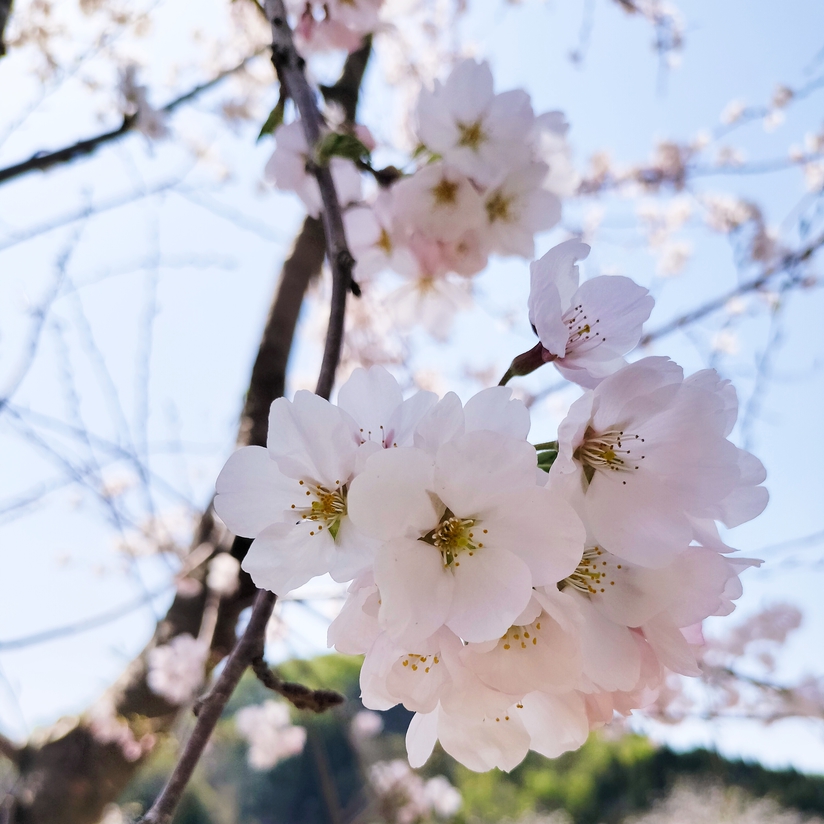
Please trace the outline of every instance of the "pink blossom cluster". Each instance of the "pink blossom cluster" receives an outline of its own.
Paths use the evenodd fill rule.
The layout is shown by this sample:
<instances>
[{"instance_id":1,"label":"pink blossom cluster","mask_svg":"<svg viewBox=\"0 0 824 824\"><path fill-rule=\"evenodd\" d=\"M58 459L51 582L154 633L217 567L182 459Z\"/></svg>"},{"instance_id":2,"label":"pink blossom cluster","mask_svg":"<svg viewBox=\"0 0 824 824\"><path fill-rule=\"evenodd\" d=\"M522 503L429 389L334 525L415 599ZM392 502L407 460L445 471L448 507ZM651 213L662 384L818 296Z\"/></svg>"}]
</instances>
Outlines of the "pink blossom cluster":
<instances>
[{"instance_id":1,"label":"pink blossom cluster","mask_svg":"<svg viewBox=\"0 0 824 824\"><path fill-rule=\"evenodd\" d=\"M374 32L379 28L382 0L325 0L321 2L314 0L286 0L286 8L295 21L294 31L296 42L301 53L307 55L319 52L342 50L353 52L362 45L365 36Z\"/></svg>"},{"instance_id":2,"label":"pink blossom cluster","mask_svg":"<svg viewBox=\"0 0 824 824\"><path fill-rule=\"evenodd\" d=\"M568 126L559 111L535 116L528 93L519 89L495 94L490 64L469 59L459 62L443 84L436 81L433 89L422 89L415 112L415 136L419 144L411 171L390 185L382 186L364 200L361 175L352 161L333 156L330 165L340 203L345 209L344 222L348 243L357 262L354 276L361 284L383 270L393 270L413 284L419 301L439 292L455 302L450 276L472 277L485 269L490 254L534 257L534 234L554 227L561 218L561 196L571 194L576 185L565 137ZM264 173L278 188L297 193L313 216L320 214L321 202L317 182L307 168L313 158L298 121L279 127L275 133L277 145ZM370 149L374 147L371 138L363 129L358 133Z\"/></svg>"},{"instance_id":3,"label":"pink blossom cluster","mask_svg":"<svg viewBox=\"0 0 824 824\"><path fill-rule=\"evenodd\" d=\"M304 391L272 403L267 447L245 447L231 456L217 480L216 510L233 532L255 539L243 564L257 585L282 595L321 574L350 584L343 610L329 627L329 643L342 653L365 655L360 682L364 706L383 711L399 703L415 712L406 740L411 765L423 765L436 743L472 770L513 769L531 749L551 757L582 744L591 729L653 701L667 671L696 676L702 619L729 613L741 591L739 573L756 562L736 557L719 536L717 521L731 527L757 516L767 503L762 463L728 440L738 412L734 388L710 369L688 377L667 357L649 357L627 364L623 356L637 344L653 298L627 277L597 277L580 284L577 263L590 248L572 239L533 263L529 315L538 337L531 368L548 361L585 389L560 426L556 441L531 445L529 410L503 386L483 390L463 404L457 395L422 391L405 399L395 379L382 366L355 370L333 404Z\"/></svg>"}]
</instances>

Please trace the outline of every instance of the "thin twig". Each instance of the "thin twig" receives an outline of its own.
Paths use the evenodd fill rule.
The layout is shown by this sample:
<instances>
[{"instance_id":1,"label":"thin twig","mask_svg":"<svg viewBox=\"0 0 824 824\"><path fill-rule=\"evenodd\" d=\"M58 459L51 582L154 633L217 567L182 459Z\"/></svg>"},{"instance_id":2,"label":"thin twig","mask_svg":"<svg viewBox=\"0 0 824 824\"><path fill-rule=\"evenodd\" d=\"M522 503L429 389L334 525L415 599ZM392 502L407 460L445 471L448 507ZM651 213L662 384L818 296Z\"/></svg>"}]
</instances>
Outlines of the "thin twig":
<instances>
[{"instance_id":1,"label":"thin twig","mask_svg":"<svg viewBox=\"0 0 824 824\"><path fill-rule=\"evenodd\" d=\"M277 595L262 589L256 598L248 626L228 658L225 666L211 691L200 703L195 727L166 786L149 811L142 820L143 824L169 824L180 799L225 707L251 660L256 656L264 641L266 626L274 608Z\"/></svg>"},{"instance_id":2,"label":"thin twig","mask_svg":"<svg viewBox=\"0 0 824 824\"><path fill-rule=\"evenodd\" d=\"M323 358L315 394L328 399L333 388L335 372L340 359L344 330L346 296L351 284L354 259L347 245L340 206L329 167L316 165L313 170L319 185L323 206L322 219L326 238L327 256L332 272L333 283L330 316ZM295 48L283 0L266 0L264 7L272 29L272 61L282 85L297 107L307 143L311 147L315 146L321 135L323 123L315 95L304 74L304 61Z\"/></svg>"},{"instance_id":3,"label":"thin twig","mask_svg":"<svg viewBox=\"0 0 824 824\"><path fill-rule=\"evenodd\" d=\"M52 152L45 153L39 152L27 160L0 170L0 183L10 180L32 171L38 170L42 171L59 164L71 161L79 157L91 154L98 148L127 134L134 129L137 115L126 115L118 128L102 133ZM159 111L167 114L212 88L226 78L242 70L253 59L264 52L262 47L235 66L220 73L211 79L195 87L164 105Z\"/></svg>"},{"instance_id":4,"label":"thin twig","mask_svg":"<svg viewBox=\"0 0 824 824\"><path fill-rule=\"evenodd\" d=\"M312 689L300 683L285 681L267 665L262 656L258 656L252 660L251 665L256 676L264 686L282 696L300 710L310 710L316 713L322 713L331 708L341 704L346 700L343 695L333 690L323 689Z\"/></svg>"},{"instance_id":5,"label":"thin twig","mask_svg":"<svg viewBox=\"0 0 824 824\"><path fill-rule=\"evenodd\" d=\"M641 338L639 346L643 347L655 340L693 323L722 308L733 298L764 288L773 276L808 261L818 249L824 246L824 232L800 249L786 254L774 265L768 268L756 277L741 284L734 289L671 321L648 333ZM804 281L803 277L795 275L793 286Z\"/></svg>"}]
</instances>

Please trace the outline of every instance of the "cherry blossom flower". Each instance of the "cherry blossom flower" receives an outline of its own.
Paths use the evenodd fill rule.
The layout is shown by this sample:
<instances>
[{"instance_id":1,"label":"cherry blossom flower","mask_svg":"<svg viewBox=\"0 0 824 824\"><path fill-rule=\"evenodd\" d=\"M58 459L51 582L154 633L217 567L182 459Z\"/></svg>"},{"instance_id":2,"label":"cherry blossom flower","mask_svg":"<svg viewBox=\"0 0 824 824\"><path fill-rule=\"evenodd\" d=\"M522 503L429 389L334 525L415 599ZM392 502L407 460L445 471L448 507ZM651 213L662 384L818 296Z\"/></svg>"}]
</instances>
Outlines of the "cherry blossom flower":
<instances>
[{"instance_id":1,"label":"cherry blossom flower","mask_svg":"<svg viewBox=\"0 0 824 824\"><path fill-rule=\"evenodd\" d=\"M322 210L322 201L319 187L316 179L306 168L311 159L309 149L300 121L295 121L288 124L282 125L275 131L276 149L267 163L264 172L264 177L279 189L296 193L304 203L310 216L317 217ZM344 206L361 200L361 177L351 161L334 156L329 164L339 202Z\"/></svg>"},{"instance_id":2,"label":"cherry blossom flower","mask_svg":"<svg viewBox=\"0 0 824 824\"><path fill-rule=\"evenodd\" d=\"M396 380L383 367L376 366L368 370L357 369L341 389L337 407L305 390L297 392L292 402L280 397L271 406L267 447L247 446L232 455L217 479L215 509L234 533L255 539L242 565L258 584L281 595L328 571L336 580L347 581L370 563L375 544L353 527L347 512L348 485L356 472L356 464L373 451L411 443L416 423L437 400L433 393L420 392L405 401Z\"/></svg>"},{"instance_id":3,"label":"cherry blossom flower","mask_svg":"<svg viewBox=\"0 0 824 824\"><path fill-rule=\"evenodd\" d=\"M420 231L430 238L449 242L457 241L468 231L481 229L485 221L485 212L481 198L469 178L455 166L442 162L437 162L426 166L396 184L393 191L396 217L399 225L409 232Z\"/></svg>"},{"instance_id":4,"label":"cherry blossom flower","mask_svg":"<svg viewBox=\"0 0 824 824\"><path fill-rule=\"evenodd\" d=\"M403 275L414 276L418 270L416 260L412 252L404 242L395 225L392 190L382 190L371 205L352 208L346 211L343 216L345 232L352 254L356 261L355 274L359 281L370 278L381 270L390 269Z\"/></svg>"},{"instance_id":5,"label":"cherry blossom flower","mask_svg":"<svg viewBox=\"0 0 824 824\"><path fill-rule=\"evenodd\" d=\"M240 735L248 741L249 747L247 758L249 765L256 770L270 770L279 762L302 752L306 741L306 731L304 727L292 725L287 707L282 703L269 699L262 704L244 707L235 714L235 724Z\"/></svg>"},{"instance_id":6,"label":"cherry blossom flower","mask_svg":"<svg viewBox=\"0 0 824 824\"><path fill-rule=\"evenodd\" d=\"M585 489L582 513L596 544L623 559L651 568L666 566L691 543L696 527L693 519L720 519L734 525L757 516L766 504L766 493L757 485L763 477L763 468L758 460L726 440L735 414L735 398L730 386L709 369L685 381L682 369L667 358L651 357L622 368L574 403L559 430L559 454L549 474L562 484L566 478Z\"/></svg>"},{"instance_id":7,"label":"cherry blossom flower","mask_svg":"<svg viewBox=\"0 0 824 824\"><path fill-rule=\"evenodd\" d=\"M531 265L531 289L529 299L529 319L542 344L544 361L552 361L564 376L580 385L590 388L625 364L623 355L635 346L640 338L642 326L651 312L654 302L647 290L623 276L599 276L579 285L579 272L575 262L588 257L590 246L572 238L560 244Z\"/></svg>"},{"instance_id":8,"label":"cherry blossom flower","mask_svg":"<svg viewBox=\"0 0 824 824\"><path fill-rule=\"evenodd\" d=\"M512 170L493 183L484 194L484 204L487 220L485 235L491 251L503 254L519 255L529 259L534 258L534 235L538 232L548 230L557 224L561 217L561 204L557 196L541 186L548 170L544 163L531 162Z\"/></svg>"},{"instance_id":9,"label":"cherry blossom flower","mask_svg":"<svg viewBox=\"0 0 824 824\"><path fill-rule=\"evenodd\" d=\"M195 696L203 681L205 665L209 650L207 644L187 633L183 633L172 638L167 644L151 649L148 654L148 665L147 684L152 691L174 705L184 704Z\"/></svg>"},{"instance_id":10,"label":"cherry blossom flower","mask_svg":"<svg viewBox=\"0 0 824 824\"><path fill-rule=\"evenodd\" d=\"M534 137L537 158L548 165L549 171L543 182L544 188L561 198L574 196L581 180L572 163L571 151L566 138L569 126L563 113L559 111L551 111L537 116L535 120Z\"/></svg>"},{"instance_id":11,"label":"cherry blossom flower","mask_svg":"<svg viewBox=\"0 0 824 824\"><path fill-rule=\"evenodd\" d=\"M349 513L357 528L384 544L375 555L374 577L381 594L379 621L397 642L415 646L445 625L465 640L482 642L505 632L530 601L533 586L541 586L561 580L575 568L580 557L583 536L582 525L568 503L548 489L537 485L534 450L528 443L488 430L477 430L444 442L432 456L420 448L385 450L370 457L349 490Z\"/></svg>"},{"instance_id":12,"label":"cherry blossom flower","mask_svg":"<svg viewBox=\"0 0 824 824\"><path fill-rule=\"evenodd\" d=\"M492 74L488 63L463 60L457 64L443 85L436 80L433 91L423 90L420 95L416 113L418 135L425 147L483 185L488 184L500 170L522 165L530 159L532 148L526 137L531 133L534 117L528 93L520 89L494 95Z\"/></svg>"}]
</instances>

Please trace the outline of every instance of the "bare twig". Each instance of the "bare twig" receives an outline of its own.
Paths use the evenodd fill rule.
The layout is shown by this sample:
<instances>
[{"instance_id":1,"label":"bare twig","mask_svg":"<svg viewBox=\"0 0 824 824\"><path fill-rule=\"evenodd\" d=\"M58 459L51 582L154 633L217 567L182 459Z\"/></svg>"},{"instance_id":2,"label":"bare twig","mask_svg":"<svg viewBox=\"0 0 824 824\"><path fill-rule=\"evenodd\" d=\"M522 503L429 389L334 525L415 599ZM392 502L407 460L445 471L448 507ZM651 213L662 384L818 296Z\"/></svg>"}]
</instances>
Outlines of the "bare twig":
<instances>
[{"instance_id":1,"label":"bare twig","mask_svg":"<svg viewBox=\"0 0 824 824\"><path fill-rule=\"evenodd\" d=\"M314 171L320 189L323 206L322 220L326 238L327 256L332 272L333 283L330 316L323 359L316 389L318 395L328 399L333 388L335 371L339 362L343 338L346 296L351 284L354 260L347 246L340 207L330 169L326 166L315 166ZM266 0L264 7L272 29L272 60L282 85L297 107L308 146L313 147L320 139L323 123L315 95L304 74L304 61L295 48L283 0Z\"/></svg>"},{"instance_id":2,"label":"bare twig","mask_svg":"<svg viewBox=\"0 0 824 824\"><path fill-rule=\"evenodd\" d=\"M644 335L638 345L643 347L660 338L689 325L723 308L732 298L763 289L769 282L772 277L809 260L820 247L824 246L824 232L799 249L783 255L777 263L769 267L756 277L742 283L734 289L676 318ZM799 272L793 275L793 286L802 283L805 279Z\"/></svg>"},{"instance_id":3,"label":"bare twig","mask_svg":"<svg viewBox=\"0 0 824 824\"><path fill-rule=\"evenodd\" d=\"M0 170L0 183L10 180L32 171L38 170L43 171L53 166L72 161L79 157L91 154L101 146L118 139L132 131L136 124L136 115L126 115L119 127L55 151L46 153L39 152L27 160ZM212 88L228 77L244 69L251 60L263 53L265 49L261 48L235 66L221 72L211 79L195 87L166 104L159 111L168 114ZM2 0L0 0L0 19L2 16Z\"/></svg>"},{"instance_id":4,"label":"bare twig","mask_svg":"<svg viewBox=\"0 0 824 824\"><path fill-rule=\"evenodd\" d=\"M168 591L169 584L161 589L142 595L138 598L94 616L77 622L8 640L0 640L0 651L4 652L44 643L87 631L112 622L144 606L151 601Z\"/></svg>"},{"instance_id":5,"label":"bare twig","mask_svg":"<svg viewBox=\"0 0 824 824\"><path fill-rule=\"evenodd\" d=\"M12 0L0 0L0 58L6 54L6 50L4 36L6 25L11 12Z\"/></svg>"},{"instance_id":6,"label":"bare twig","mask_svg":"<svg viewBox=\"0 0 824 824\"><path fill-rule=\"evenodd\" d=\"M262 656L258 656L252 660L251 665L254 673L264 686L282 696L300 710L310 710L316 713L321 713L344 702L346 697L335 691L326 689L312 689L302 684L282 680L278 674L269 668Z\"/></svg>"},{"instance_id":7,"label":"bare twig","mask_svg":"<svg viewBox=\"0 0 824 824\"><path fill-rule=\"evenodd\" d=\"M231 653L223 670L209 694L200 702L196 725L166 786L142 821L146 824L169 824L183 792L201 756L228 701L250 662L257 654L264 640L266 626L276 602L276 595L262 589L258 594L247 629Z\"/></svg>"}]
</instances>

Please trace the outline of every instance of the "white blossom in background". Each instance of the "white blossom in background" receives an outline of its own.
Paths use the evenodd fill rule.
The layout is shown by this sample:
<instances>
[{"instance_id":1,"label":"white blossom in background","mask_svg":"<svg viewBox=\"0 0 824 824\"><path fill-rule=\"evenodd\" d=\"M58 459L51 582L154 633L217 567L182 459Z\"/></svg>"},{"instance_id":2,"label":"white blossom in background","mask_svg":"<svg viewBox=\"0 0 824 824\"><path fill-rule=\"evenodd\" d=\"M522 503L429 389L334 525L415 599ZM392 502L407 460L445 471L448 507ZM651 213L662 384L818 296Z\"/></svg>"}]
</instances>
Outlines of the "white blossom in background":
<instances>
[{"instance_id":1,"label":"white blossom in background","mask_svg":"<svg viewBox=\"0 0 824 824\"><path fill-rule=\"evenodd\" d=\"M203 683L205 666L209 651L208 644L186 633L173 637L167 644L153 648L148 654L148 666L147 683L151 690L172 704L182 705L194 698Z\"/></svg>"},{"instance_id":2,"label":"white blossom in background","mask_svg":"<svg viewBox=\"0 0 824 824\"><path fill-rule=\"evenodd\" d=\"M356 741L363 741L373 738L382 732L384 725L382 717L379 713L368 710L361 710L355 715L350 723L350 733Z\"/></svg>"},{"instance_id":3,"label":"white blossom in background","mask_svg":"<svg viewBox=\"0 0 824 824\"><path fill-rule=\"evenodd\" d=\"M494 94L491 68L488 63L463 60L456 65L444 83L435 80L433 91L422 89L417 106L417 131L423 145L431 152L440 156L482 185L488 185L497 170L507 170L524 164L530 160L531 146L523 137L532 132L534 117L529 96L523 89Z\"/></svg>"},{"instance_id":4,"label":"white blossom in background","mask_svg":"<svg viewBox=\"0 0 824 824\"><path fill-rule=\"evenodd\" d=\"M131 762L137 761L152 750L156 742L156 737L148 733L138 739L126 719L118 713L110 696L104 696L92 706L91 710L87 714L87 718L89 729L93 737L99 742L116 744L120 749L125 759Z\"/></svg>"},{"instance_id":5,"label":"white blossom in background","mask_svg":"<svg viewBox=\"0 0 824 824\"><path fill-rule=\"evenodd\" d=\"M378 799L378 806L383 819L398 824L411 824L434 817L442 819L449 819L457 813L462 805L462 798L459 791L452 785L445 776L439 775L425 781L411 769L406 762L399 760L375 762L368 770L369 781Z\"/></svg>"},{"instance_id":6,"label":"white blossom in background","mask_svg":"<svg viewBox=\"0 0 824 824\"><path fill-rule=\"evenodd\" d=\"M209 569L206 582L209 589L222 596L232 595L237 589L239 585L240 562L230 554L226 552L220 552L209 562Z\"/></svg>"},{"instance_id":7,"label":"white blossom in background","mask_svg":"<svg viewBox=\"0 0 824 824\"><path fill-rule=\"evenodd\" d=\"M152 108L148 102L146 94L146 87L137 84L136 78L137 66L129 65L121 72L120 89L126 114L134 118L134 127L148 138L152 140L162 139L168 135L168 130L162 113Z\"/></svg>"},{"instance_id":8,"label":"white blossom in background","mask_svg":"<svg viewBox=\"0 0 824 824\"><path fill-rule=\"evenodd\" d=\"M303 751L306 740L306 729L301 726L292 725L288 708L281 702L269 700L262 704L244 707L235 714L235 724L239 733L249 744L247 759L250 766L256 770L270 770L281 761L299 754Z\"/></svg>"}]
</instances>

